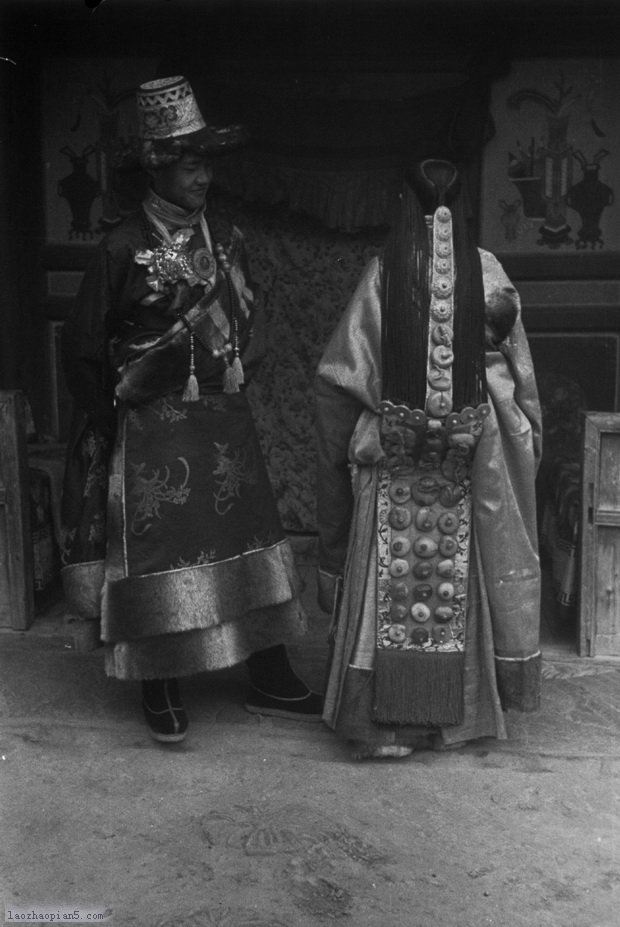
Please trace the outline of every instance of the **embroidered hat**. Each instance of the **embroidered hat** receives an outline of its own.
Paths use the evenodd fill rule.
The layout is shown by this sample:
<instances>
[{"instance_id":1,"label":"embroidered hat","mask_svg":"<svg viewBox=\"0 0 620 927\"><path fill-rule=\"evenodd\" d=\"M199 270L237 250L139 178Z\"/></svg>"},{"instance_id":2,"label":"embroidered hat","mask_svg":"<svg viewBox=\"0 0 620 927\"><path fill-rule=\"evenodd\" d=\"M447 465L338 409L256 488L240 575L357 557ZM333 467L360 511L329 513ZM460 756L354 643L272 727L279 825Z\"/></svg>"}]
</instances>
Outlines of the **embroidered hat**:
<instances>
[{"instance_id":1,"label":"embroidered hat","mask_svg":"<svg viewBox=\"0 0 620 927\"><path fill-rule=\"evenodd\" d=\"M217 153L240 145L247 141L247 131L241 124L218 128L207 124L202 115L192 88L188 80L182 74L146 82L140 85L137 92L138 131L142 142L142 159L146 166L155 167L177 160L186 150L194 150L203 153Z\"/></svg>"},{"instance_id":2,"label":"embroidered hat","mask_svg":"<svg viewBox=\"0 0 620 927\"><path fill-rule=\"evenodd\" d=\"M191 134L205 128L205 122L201 114L191 86L183 76L176 76L143 83L138 89L137 100L140 136L146 139L163 139Z\"/></svg>"}]
</instances>

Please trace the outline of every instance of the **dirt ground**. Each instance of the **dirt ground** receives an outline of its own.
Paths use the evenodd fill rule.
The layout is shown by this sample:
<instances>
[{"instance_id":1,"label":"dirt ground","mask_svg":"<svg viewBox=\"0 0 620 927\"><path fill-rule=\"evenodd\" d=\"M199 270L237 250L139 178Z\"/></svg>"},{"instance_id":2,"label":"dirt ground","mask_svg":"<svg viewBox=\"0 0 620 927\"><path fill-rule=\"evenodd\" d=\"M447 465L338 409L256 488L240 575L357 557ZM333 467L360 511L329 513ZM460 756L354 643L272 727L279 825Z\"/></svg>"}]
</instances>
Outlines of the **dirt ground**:
<instances>
[{"instance_id":1,"label":"dirt ground","mask_svg":"<svg viewBox=\"0 0 620 927\"><path fill-rule=\"evenodd\" d=\"M400 761L351 761L346 747L323 725L263 719L243 711L244 669L193 677L183 688L192 726L184 744L167 747L152 742L139 710L139 686L105 678L101 653L77 654L60 625L44 632L0 634L0 789L2 833L0 852L1 897L6 909L42 906L109 912L105 921L119 927L313 927L335 921L357 927L612 927L620 924L620 663L591 660L544 660L544 707L537 715L508 714L509 741L482 741L448 753L422 752ZM325 621L318 616L313 641L297 657L299 670L311 684L320 685L325 657Z\"/></svg>"}]
</instances>

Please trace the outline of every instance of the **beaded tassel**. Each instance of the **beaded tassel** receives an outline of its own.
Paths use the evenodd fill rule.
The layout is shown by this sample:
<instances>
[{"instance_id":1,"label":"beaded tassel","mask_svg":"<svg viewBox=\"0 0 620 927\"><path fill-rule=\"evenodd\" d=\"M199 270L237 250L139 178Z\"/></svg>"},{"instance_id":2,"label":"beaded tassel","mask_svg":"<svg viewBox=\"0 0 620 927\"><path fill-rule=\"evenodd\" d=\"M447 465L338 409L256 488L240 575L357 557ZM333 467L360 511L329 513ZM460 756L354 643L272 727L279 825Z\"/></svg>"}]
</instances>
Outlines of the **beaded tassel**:
<instances>
[{"instance_id":1,"label":"beaded tassel","mask_svg":"<svg viewBox=\"0 0 620 927\"><path fill-rule=\"evenodd\" d=\"M195 372L194 341L194 335L190 331L190 359L189 374L182 397L182 400L186 402L196 402L199 398L199 387Z\"/></svg>"},{"instance_id":2,"label":"beaded tassel","mask_svg":"<svg viewBox=\"0 0 620 927\"><path fill-rule=\"evenodd\" d=\"M232 364L232 368L237 380L238 384L241 385L245 383L244 372L239 350L238 325L236 318L234 321L234 355Z\"/></svg>"},{"instance_id":3,"label":"beaded tassel","mask_svg":"<svg viewBox=\"0 0 620 927\"><path fill-rule=\"evenodd\" d=\"M234 344L232 365L228 360L228 358L224 355L226 366L224 373L224 392L229 393L236 393L240 391L240 387L244 382L244 373L242 364L239 355L237 322L235 318L234 325Z\"/></svg>"},{"instance_id":4,"label":"beaded tassel","mask_svg":"<svg viewBox=\"0 0 620 927\"><path fill-rule=\"evenodd\" d=\"M230 394L239 392L239 384L233 368L229 363L227 359L225 359L226 365L223 378L223 389L225 393Z\"/></svg>"},{"instance_id":5,"label":"beaded tassel","mask_svg":"<svg viewBox=\"0 0 620 927\"><path fill-rule=\"evenodd\" d=\"M225 393L236 393L240 391L240 386L245 383L243 367L239 354L238 323L234 315L234 299L230 273L231 267L222 246L218 244L216 248L221 267L224 273L229 294L231 313L231 322L234 333L233 338L233 359L231 364L225 354L224 358L226 365L223 380L223 388Z\"/></svg>"}]
</instances>

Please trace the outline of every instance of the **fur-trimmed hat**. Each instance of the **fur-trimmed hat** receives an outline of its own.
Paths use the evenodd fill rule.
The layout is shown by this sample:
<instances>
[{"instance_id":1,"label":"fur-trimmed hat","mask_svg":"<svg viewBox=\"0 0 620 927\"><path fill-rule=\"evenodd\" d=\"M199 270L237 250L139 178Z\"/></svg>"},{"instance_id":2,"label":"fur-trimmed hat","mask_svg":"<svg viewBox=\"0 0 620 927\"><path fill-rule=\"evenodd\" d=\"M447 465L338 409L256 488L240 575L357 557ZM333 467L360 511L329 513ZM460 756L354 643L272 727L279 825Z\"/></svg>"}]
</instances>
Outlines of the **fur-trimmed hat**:
<instances>
[{"instance_id":1,"label":"fur-trimmed hat","mask_svg":"<svg viewBox=\"0 0 620 927\"><path fill-rule=\"evenodd\" d=\"M137 90L137 103L139 135L142 141L141 160L146 168L157 168L178 160L185 152L192 151L205 155L220 153L247 142L247 131L243 125L220 127L208 125L202 116L190 83L184 76L177 75L143 83Z\"/></svg>"}]
</instances>

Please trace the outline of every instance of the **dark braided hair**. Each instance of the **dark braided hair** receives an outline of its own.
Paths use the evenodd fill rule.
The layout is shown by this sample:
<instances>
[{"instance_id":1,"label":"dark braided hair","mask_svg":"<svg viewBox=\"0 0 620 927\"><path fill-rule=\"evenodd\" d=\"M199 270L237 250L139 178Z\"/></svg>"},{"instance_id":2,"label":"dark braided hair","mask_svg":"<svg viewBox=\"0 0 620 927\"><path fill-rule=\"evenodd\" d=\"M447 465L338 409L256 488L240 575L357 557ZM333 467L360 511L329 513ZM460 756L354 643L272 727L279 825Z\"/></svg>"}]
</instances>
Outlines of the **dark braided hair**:
<instances>
[{"instance_id":1,"label":"dark braided hair","mask_svg":"<svg viewBox=\"0 0 620 927\"><path fill-rule=\"evenodd\" d=\"M419 173L415 172L405 180L384 252L382 283L382 352L383 398L415 408L424 408L427 382L427 350L429 326L431 253L428 226L424 216L441 204L442 198L431 203L427 188L420 197ZM480 257L472 235L464 197L457 194L452 201L445 200L452 213L456 274L454 298L454 330L453 407L457 411L468 405L475 406L486 399L485 350L485 303Z\"/></svg>"}]
</instances>

